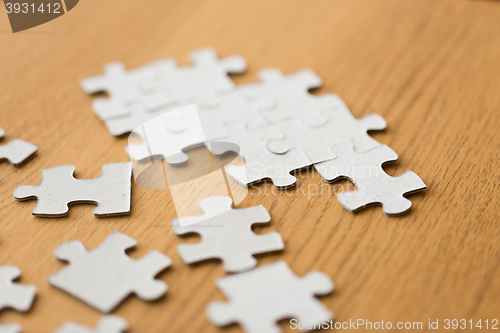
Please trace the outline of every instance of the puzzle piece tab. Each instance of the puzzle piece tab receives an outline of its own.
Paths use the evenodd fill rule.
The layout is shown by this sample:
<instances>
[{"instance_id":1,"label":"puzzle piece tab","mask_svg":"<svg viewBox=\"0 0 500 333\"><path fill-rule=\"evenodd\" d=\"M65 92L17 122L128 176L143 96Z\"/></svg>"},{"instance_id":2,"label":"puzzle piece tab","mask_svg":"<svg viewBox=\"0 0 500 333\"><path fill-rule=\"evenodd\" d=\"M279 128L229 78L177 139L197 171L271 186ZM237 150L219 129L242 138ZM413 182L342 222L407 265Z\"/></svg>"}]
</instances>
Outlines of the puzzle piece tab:
<instances>
[{"instance_id":1,"label":"puzzle piece tab","mask_svg":"<svg viewBox=\"0 0 500 333\"><path fill-rule=\"evenodd\" d=\"M174 232L178 235L184 235L194 233L201 235L202 241L197 244L187 244L179 245L178 250L179 254L185 263L189 264L209 259L217 258L223 260L225 272L240 272L256 267L257 261L252 255L281 250L285 247L281 237L277 232L260 235L256 235L251 229L252 225L268 223L270 219L270 215L262 205L243 209L232 209L232 198L223 196L214 196L201 199L198 204L204 215L180 218L172 220Z\"/></svg>"},{"instance_id":2,"label":"puzzle piece tab","mask_svg":"<svg viewBox=\"0 0 500 333\"><path fill-rule=\"evenodd\" d=\"M21 276L21 272L16 266L0 266L0 310L7 308L12 308L18 311L23 312L27 311L31 308L36 292L36 287L33 285L24 285L12 282Z\"/></svg>"},{"instance_id":3,"label":"puzzle piece tab","mask_svg":"<svg viewBox=\"0 0 500 333\"><path fill-rule=\"evenodd\" d=\"M303 277L297 277L291 270L285 262L280 261L276 263L257 268L248 272L242 273L217 280L217 285L230 301L226 302L212 302L207 309L208 316L212 323L218 326L225 326L235 322L241 324L247 333L277 333L282 332L276 324L280 319L293 318L299 321L319 324L323 321L333 319L333 314L313 296L329 294L334 289L334 285L328 276L320 272L311 272Z\"/></svg>"},{"instance_id":4,"label":"puzzle piece tab","mask_svg":"<svg viewBox=\"0 0 500 333\"><path fill-rule=\"evenodd\" d=\"M358 153L354 151L351 143L344 143L333 147L332 151L338 158L314 165L316 169L325 181L332 182L338 179L347 179L351 181L357 186L357 190L338 193L339 204L352 213L373 204L381 204L386 215L400 215L409 210L412 204L405 196L425 189L426 185L414 172L408 171L396 177L388 176L381 166L387 163L396 161L398 157L396 153L386 145L382 145L365 153Z\"/></svg>"},{"instance_id":5,"label":"puzzle piece tab","mask_svg":"<svg viewBox=\"0 0 500 333\"><path fill-rule=\"evenodd\" d=\"M273 122L281 121L290 117L297 117L307 125L315 125L324 124L325 118L320 111L330 109L347 109L345 103L337 96L330 93L319 96L311 95L308 90L318 88L323 84L321 80L311 69L305 69L289 75L285 75L278 69L270 68L259 71L259 78L262 82L244 85L240 87L241 91L250 98L267 100L268 106L260 109L264 116Z\"/></svg>"},{"instance_id":6,"label":"puzzle piece tab","mask_svg":"<svg viewBox=\"0 0 500 333\"><path fill-rule=\"evenodd\" d=\"M48 280L50 284L66 292L102 312L106 313L111 311L128 296L133 293L142 299L150 301L157 299L166 293L167 285L162 281L154 279L156 275L171 265L171 259L157 251L150 251L146 256L139 260L132 259L126 255L125 250L134 247L137 242L129 236L115 231L95 249L88 252L80 241L67 242L56 248L55 255L57 259L69 262L69 266L52 275Z\"/></svg>"},{"instance_id":7,"label":"puzzle piece tab","mask_svg":"<svg viewBox=\"0 0 500 333\"><path fill-rule=\"evenodd\" d=\"M5 159L9 161L13 166L17 166L23 162L31 156L37 151L37 146L31 144L22 140L18 139L14 139L6 144L0 146L0 161ZM0 141L4 136L4 130L0 128Z\"/></svg>"},{"instance_id":8,"label":"puzzle piece tab","mask_svg":"<svg viewBox=\"0 0 500 333\"><path fill-rule=\"evenodd\" d=\"M43 217L60 217L66 215L69 209L68 204L86 203L97 204L97 206L93 211L94 215L100 217L123 215L127 215L130 211L131 189L131 161L126 163L104 164L102 168L102 173L98 178L81 180L74 178L75 165L66 165L42 170L42 182L36 186L30 186L26 185L17 187L14 191L14 196L16 200L22 201L34 199L39 200L32 212L33 215Z\"/></svg>"},{"instance_id":9,"label":"puzzle piece tab","mask_svg":"<svg viewBox=\"0 0 500 333\"><path fill-rule=\"evenodd\" d=\"M126 321L122 317L112 315L108 315L101 318L98 323L96 329L91 329L85 326L71 322L68 322L64 324L53 333L123 333L127 331L128 325Z\"/></svg>"}]
</instances>

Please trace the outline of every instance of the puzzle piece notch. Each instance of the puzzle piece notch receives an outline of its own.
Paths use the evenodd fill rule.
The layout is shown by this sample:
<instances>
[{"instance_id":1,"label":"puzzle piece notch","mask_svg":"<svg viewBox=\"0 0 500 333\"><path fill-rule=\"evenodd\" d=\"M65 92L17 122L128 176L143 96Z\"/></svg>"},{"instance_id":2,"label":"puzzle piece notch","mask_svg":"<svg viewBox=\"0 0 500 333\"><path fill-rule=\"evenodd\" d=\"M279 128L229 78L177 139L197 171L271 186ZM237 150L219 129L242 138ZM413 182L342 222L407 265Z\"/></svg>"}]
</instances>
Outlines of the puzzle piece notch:
<instances>
[{"instance_id":1,"label":"puzzle piece notch","mask_svg":"<svg viewBox=\"0 0 500 333\"><path fill-rule=\"evenodd\" d=\"M203 240L197 244L183 244L178 246L178 252L184 262L189 264L209 259L220 258L223 262L225 271L233 273L251 269L256 266L257 262L253 255L268 252L281 250L285 247L281 236L276 232L260 235L254 234L251 228L255 224L264 224L270 222L270 215L262 205L243 209L232 209L232 199L224 196L215 196L201 199L198 204L204 214L200 216L184 217L172 220L173 228L176 235L199 234Z\"/></svg>"},{"instance_id":2,"label":"puzzle piece notch","mask_svg":"<svg viewBox=\"0 0 500 333\"><path fill-rule=\"evenodd\" d=\"M321 78L308 68L289 75L284 75L279 69L271 68L260 70L259 75L261 82L240 86L240 90L247 96L254 99L263 99L268 101L268 106L260 108L260 112L272 122L278 122L293 117L300 118L306 125L317 125L324 124L326 120L324 115L320 114L322 110L331 109L348 109L344 102L336 95L329 93L318 96L310 95L309 90L321 87L322 83Z\"/></svg>"},{"instance_id":3,"label":"puzzle piece notch","mask_svg":"<svg viewBox=\"0 0 500 333\"><path fill-rule=\"evenodd\" d=\"M175 67L168 63L160 62L156 64L158 72L161 73L160 79L156 80L143 80L141 84L144 90L149 92L160 91L168 91L175 101L180 102L190 102L208 107L217 103L217 93L233 90L235 86L227 74L236 74L243 73L247 67L245 59L239 56L231 56L221 59L218 58L216 52L213 48L204 48L191 53L189 58L194 65L188 66Z\"/></svg>"},{"instance_id":4,"label":"puzzle piece notch","mask_svg":"<svg viewBox=\"0 0 500 333\"><path fill-rule=\"evenodd\" d=\"M21 270L14 266L0 266L0 310L7 308L12 308L21 312L26 312L31 308L36 292L36 287L33 285L24 285L12 282L21 276Z\"/></svg>"},{"instance_id":5,"label":"puzzle piece notch","mask_svg":"<svg viewBox=\"0 0 500 333\"><path fill-rule=\"evenodd\" d=\"M0 146L0 161L5 159L8 160L11 165L15 166L19 165L25 161L37 151L37 146L34 145L19 139L14 139L6 144ZM0 128L0 140L2 140L6 131Z\"/></svg>"},{"instance_id":6,"label":"puzzle piece notch","mask_svg":"<svg viewBox=\"0 0 500 333\"><path fill-rule=\"evenodd\" d=\"M326 124L318 126L308 126L303 123L300 118L293 118L275 124L279 129L285 133L285 137L279 140L270 140L267 145L268 149L277 154L282 154L294 148L298 148L305 152L314 164L336 158L330 148L335 145L344 142L352 142L356 151L361 153L368 151L379 146L381 144L368 135L367 131L381 130L385 129L387 124L384 118L376 114L370 114L360 119L354 118L348 109L338 109L334 111L323 113L328 116Z\"/></svg>"},{"instance_id":7,"label":"puzzle piece notch","mask_svg":"<svg viewBox=\"0 0 500 333\"><path fill-rule=\"evenodd\" d=\"M157 299L166 293L168 287L163 281L154 279L156 275L171 265L171 259L157 251L151 251L140 260L134 260L126 255L125 250L135 246L137 242L131 237L115 231L95 249L88 252L80 241L71 241L63 244L56 249L55 254L56 258L63 261L68 261L70 265L57 272L47 280L50 284L66 292L102 312L106 313L111 311L127 297L134 292L141 299L150 301Z\"/></svg>"},{"instance_id":8,"label":"puzzle piece notch","mask_svg":"<svg viewBox=\"0 0 500 333\"><path fill-rule=\"evenodd\" d=\"M350 212L355 212L371 205L382 204L385 215L394 216L403 214L411 208L412 202L403 196L426 189L426 185L414 172L408 171L396 177L388 176L382 168L385 164L397 161L398 156L389 146L383 145L364 153L355 152L351 143L343 143L333 147L332 151L337 157L336 159L320 163L314 166L325 181L330 182L340 179L347 179L354 183L358 189L354 191L342 192L338 194L339 203Z\"/></svg>"},{"instance_id":9,"label":"puzzle piece notch","mask_svg":"<svg viewBox=\"0 0 500 333\"><path fill-rule=\"evenodd\" d=\"M130 112L128 108L135 104L141 105L146 109L151 111L166 107L174 102L167 92L149 92L141 90L139 83L141 80L154 79L160 74L155 66L150 65L127 71L122 63L118 62L114 62L105 66L104 75L97 76L86 78L81 81L81 86L86 93L91 94L103 91L109 93L109 98L98 98L93 101L93 108L96 114L104 121L116 118L127 116ZM164 63L176 63L169 59L165 59Z\"/></svg>"},{"instance_id":10,"label":"puzzle piece notch","mask_svg":"<svg viewBox=\"0 0 500 333\"><path fill-rule=\"evenodd\" d=\"M102 173L98 178L81 180L74 178L75 165L66 165L42 170L42 180L39 185L35 186L26 185L17 187L14 191L15 200L22 201L35 199L39 200L32 212L33 215L43 217L62 217L68 213L70 204L88 203L98 205L93 211L95 216L100 217L127 215L130 211L131 189L131 162L107 164L102 165Z\"/></svg>"},{"instance_id":11,"label":"puzzle piece notch","mask_svg":"<svg viewBox=\"0 0 500 333\"><path fill-rule=\"evenodd\" d=\"M128 323L122 318L118 316L113 315L109 315L101 318L98 323L96 329L91 329L85 326L71 322L64 323L61 327L57 329L54 333L123 333L127 331L128 327Z\"/></svg>"},{"instance_id":12,"label":"puzzle piece notch","mask_svg":"<svg viewBox=\"0 0 500 333\"><path fill-rule=\"evenodd\" d=\"M21 333L22 331L22 330L21 326L17 323L12 323L8 324L0 324L0 333Z\"/></svg>"},{"instance_id":13,"label":"puzzle piece notch","mask_svg":"<svg viewBox=\"0 0 500 333\"><path fill-rule=\"evenodd\" d=\"M231 165L226 167L226 172L241 185L246 186L266 180L271 180L277 189L285 189L294 186L297 180L290 172L310 166L312 163L305 153L297 149L293 149L284 154L279 155L271 153L266 147L266 141L273 138L277 139L282 137L282 133L274 126L268 126L250 131L242 124L231 124L225 126L225 130L231 135L224 141L236 144L240 149L241 154L245 161L245 165ZM208 147L211 152L216 155L223 155L226 151L225 147L231 147L231 145L222 145L209 142Z\"/></svg>"},{"instance_id":14,"label":"puzzle piece notch","mask_svg":"<svg viewBox=\"0 0 500 333\"><path fill-rule=\"evenodd\" d=\"M260 267L251 271L223 278L217 280L217 285L230 301L226 302L212 302L207 308L207 314L212 323L218 326L225 326L235 322L241 324L247 333L277 333L281 331L276 324L279 320L287 318L296 318L299 322L320 323L324 320L333 319L333 314L316 299L313 295L326 295L333 291L334 285L330 278L321 272L311 272L303 277L297 277L291 270L285 262L281 261L276 263Z\"/></svg>"}]
</instances>

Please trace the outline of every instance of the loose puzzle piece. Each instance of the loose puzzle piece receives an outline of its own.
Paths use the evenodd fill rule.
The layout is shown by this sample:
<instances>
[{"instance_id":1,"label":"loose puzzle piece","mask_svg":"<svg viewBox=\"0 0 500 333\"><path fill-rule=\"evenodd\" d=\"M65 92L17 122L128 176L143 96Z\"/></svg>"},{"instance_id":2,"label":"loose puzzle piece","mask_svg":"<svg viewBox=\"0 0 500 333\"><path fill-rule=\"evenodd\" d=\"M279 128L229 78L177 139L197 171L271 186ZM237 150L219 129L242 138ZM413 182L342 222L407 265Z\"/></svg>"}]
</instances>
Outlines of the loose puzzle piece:
<instances>
[{"instance_id":1,"label":"loose puzzle piece","mask_svg":"<svg viewBox=\"0 0 500 333\"><path fill-rule=\"evenodd\" d=\"M326 94L319 96L311 95L308 90L318 88L322 85L322 81L313 71L306 69L286 76L278 69L271 68L262 70L259 73L260 83L248 84L240 87L241 91L250 98L255 98L267 100L269 105L261 109L262 114L272 122L280 121L291 117L295 117L299 118L308 125L316 125L324 123L325 118L321 113L322 110L329 109L348 108L339 97L333 94Z\"/></svg>"},{"instance_id":2,"label":"loose puzzle piece","mask_svg":"<svg viewBox=\"0 0 500 333\"><path fill-rule=\"evenodd\" d=\"M110 98L99 98L93 101L94 112L103 120L107 120L119 117L127 116L130 112L128 108L132 105L138 104L149 110L156 110L173 103L173 101L167 92L148 92L141 90L140 83L141 80L154 79L158 77L159 73L156 67L151 65L128 71L124 68L123 64L118 62L108 64L105 68L105 74L98 76L88 78L81 80L81 85L84 91L90 94L101 92L107 92ZM162 63L172 63L175 67L175 61L167 59Z\"/></svg>"},{"instance_id":3,"label":"loose puzzle piece","mask_svg":"<svg viewBox=\"0 0 500 333\"><path fill-rule=\"evenodd\" d=\"M295 275L285 262L280 262L257 268L251 271L219 279L217 285L230 301L226 302L212 302L207 309L208 316L212 323L218 326L225 326L235 322L241 324L247 333L277 333L282 331L275 323L281 319L290 318L296 319L300 322L305 322L318 325L323 321L333 319L333 314L316 299L313 295L324 295L332 292L334 285L328 276L320 272L311 272L300 278Z\"/></svg>"},{"instance_id":4,"label":"loose puzzle piece","mask_svg":"<svg viewBox=\"0 0 500 333\"><path fill-rule=\"evenodd\" d=\"M13 166L17 166L23 162L31 156L37 151L37 146L31 144L19 139L14 139L4 145L0 145L0 160L7 159ZM0 128L0 141L4 136L4 130Z\"/></svg>"},{"instance_id":5,"label":"loose puzzle piece","mask_svg":"<svg viewBox=\"0 0 500 333\"><path fill-rule=\"evenodd\" d=\"M85 326L71 322L67 322L57 329L54 333L123 333L127 331L128 325L126 321L122 318L118 316L109 315L101 318L98 323L96 329L91 329Z\"/></svg>"},{"instance_id":6,"label":"loose puzzle piece","mask_svg":"<svg viewBox=\"0 0 500 333\"><path fill-rule=\"evenodd\" d=\"M339 109L326 113L328 117L326 124L313 127L304 125L299 118L289 119L275 124L285 133L285 138L281 140L272 140L267 144L268 149L277 154L282 154L294 148L298 148L305 152L313 163L317 163L335 158L335 156L330 149L333 145L345 142L350 142L354 144L354 149L358 152L364 152L373 149L381 144L368 135L366 131L375 130L383 130L386 126L385 120L380 116L376 114L371 114L359 119L354 118L348 109Z\"/></svg>"},{"instance_id":7,"label":"loose puzzle piece","mask_svg":"<svg viewBox=\"0 0 500 333\"><path fill-rule=\"evenodd\" d=\"M234 179L242 185L247 186L268 179L272 181L276 188L285 189L294 186L298 179L290 174L291 172L311 165L312 163L306 154L298 149L293 149L284 154L279 155L271 153L266 147L266 140L274 138L281 138L282 134L275 128L271 126L260 128L256 130L248 130L243 124L233 124L225 126L225 129L230 135L225 141L236 144L240 149L243 157L245 161L245 165L231 165L226 167L226 172ZM207 146L213 154L218 155L225 153L229 149L222 149L229 145L216 145L211 143Z\"/></svg>"},{"instance_id":8,"label":"loose puzzle piece","mask_svg":"<svg viewBox=\"0 0 500 333\"><path fill-rule=\"evenodd\" d=\"M232 209L232 199L224 196L206 197L198 202L199 207L205 214L200 216L184 217L172 220L174 232L178 235L184 235L193 233L201 235L202 241L197 244L183 244L178 246L178 252L184 262L189 264L209 259L217 258L223 260L225 272L240 272L256 267L257 261L252 255L262 253L281 250L285 247L281 237L276 231L263 235L258 235L252 232L252 225L268 223L270 219L270 215L262 205L244 209Z\"/></svg>"},{"instance_id":9,"label":"loose puzzle piece","mask_svg":"<svg viewBox=\"0 0 500 333\"><path fill-rule=\"evenodd\" d=\"M426 185L414 172L408 171L396 177L392 177L386 174L382 167L386 163L397 161L398 155L386 145L382 145L370 151L363 153L358 153L353 150L352 144L346 143L332 147L332 151L338 158L314 165L316 169L326 182L332 182L338 179L347 179L351 181L357 186L357 190L338 193L338 199L341 205L350 212L354 212L373 204L382 204L384 213L388 215L400 215L409 210L412 204L405 196L425 189Z\"/></svg>"},{"instance_id":10,"label":"loose puzzle piece","mask_svg":"<svg viewBox=\"0 0 500 333\"><path fill-rule=\"evenodd\" d=\"M0 324L0 333L21 333L22 329L20 325L16 323L12 323L10 324Z\"/></svg>"},{"instance_id":11,"label":"loose puzzle piece","mask_svg":"<svg viewBox=\"0 0 500 333\"><path fill-rule=\"evenodd\" d=\"M169 164L180 164L186 162L189 157L182 151L185 149L193 148L204 144L205 140L199 119L198 119L196 107L193 104L176 111L184 111L184 113L192 114L193 129L184 131L177 133L168 130L166 126L170 115L169 113L164 114L148 121L138 128L133 131L134 134L140 136L144 141L139 144L129 144L126 148L128 155L134 160L140 162L149 159L151 160L162 159L166 160Z\"/></svg>"},{"instance_id":12,"label":"loose puzzle piece","mask_svg":"<svg viewBox=\"0 0 500 333\"><path fill-rule=\"evenodd\" d=\"M21 272L16 266L0 266L0 310L7 308L12 308L18 311L23 312L27 311L31 308L36 292L36 287L33 285L24 285L12 282L21 276Z\"/></svg>"},{"instance_id":13,"label":"loose puzzle piece","mask_svg":"<svg viewBox=\"0 0 500 333\"><path fill-rule=\"evenodd\" d=\"M131 189L131 161L126 163L104 164L102 168L102 173L98 178L81 180L74 178L75 165L66 165L42 170L42 182L36 186L30 186L26 185L17 187L14 191L15 199L21 201L35 199L39 200L32 212L33 215L43 217L60 217L68 214L69 204L89 203L98 205L93 211L94 215L100 217L126 215L130 213Z\"/></svg>"},{"instance_id":14,"label":"loose puzzle piece","mask_svg":"<svg viewBox=\"0 0 500 333\"><path fill-rule=\"evenodd\" d=\"M246 69L246 62L241 56L231 56L219 60L214 49L210 48L204 48L191 53L190 58L193 64L192 66L173 66L171 62L162 61L155 64L160 75L160 79L142 80L141 84L144 89L149 92L156 92L167 91L173 98L176 102L186 101L199 104L201 106L210 106L217 102L217 93L234 89L234 84L226 74L236 74L243 73Z\"/></svg>"},{"instance_id":15,"label":"loose puzzle piece","mask_svg":"<svg viewBox=\"0 0 500 333\"><path fill-rule=\"evenodd\" d=\"M69 266L52 275L48 280L50 284L68 293L104 313L111 311L128 296L133 293L142 299L150 301L157 299L166 293L167 285L162 281L154 279L157 274L171 265L171 259L157 251L150 251L146 256L139 260L132 259L126 255L125 250L134 247L137 242L129 236L115 231L95 249L88 252L80 241L67 242L56 248L55 255L57 259L69 262Z\"/></svg>"}]
</instances>

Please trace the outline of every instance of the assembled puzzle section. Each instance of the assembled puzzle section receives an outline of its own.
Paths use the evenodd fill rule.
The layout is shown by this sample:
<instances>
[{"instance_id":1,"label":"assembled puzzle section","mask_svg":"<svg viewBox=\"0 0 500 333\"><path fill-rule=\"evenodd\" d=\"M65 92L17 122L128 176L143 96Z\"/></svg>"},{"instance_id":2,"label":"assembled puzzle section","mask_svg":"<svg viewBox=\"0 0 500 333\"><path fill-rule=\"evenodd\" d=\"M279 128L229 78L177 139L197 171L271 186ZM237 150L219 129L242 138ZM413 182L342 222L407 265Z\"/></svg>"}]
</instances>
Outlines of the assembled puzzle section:
<instances>
[{"instance_id":1,"label":"assembled puzzle section","mask_svg":"<svg viewBox=\"0 0 500 333\"><path fill-rule=\"evenodd\" d=\"M102 165L102 173L98 178L81 180L74 178L75 165L68 165L42 170L42 182L36 186L30 186L26 185L17 187L14 191L15 199L21 201L35 199L39 200L32 212L33 215L43 217L60 217L66 215L71 204L88 203L98 205L93 211L95 216L101 217L126 215L130 213L131 190L131 162L107 164Z\"/></svg>"},{"instance_id":2,"label":"assembled puzzle section","mask_svg":"<svg viewBox=\"0 0 500 333\"><path fill-rule=\"evenodd\" d=\"M168 287L163 281L153 278L159 273L171 265L171 259L157 251L151 251L143 258L139 260L134 260L127 256L125 251L135 246L137 242L130 237L115 231L95 249L88 252L80 241L71 241L63 244L56 249L55 254L57 259L69 262L68 266L51 276L47 281L52 285L79 299L98 310L105 313L110 312L128 296L133 293L143 300L151 301L157 299L166 293Z\"/></svg>"},{"instance_id":3,"label":"assembled puzzle section","mask_svg":"<svg viewBox=\"0 0 500 333\"><path fill-rule=\"evenodd\" d=\"M254 268L257 262L253 255L268 252L282 250L284 246L283 240L277 232L273 232L262 235L255 234L251 229L254 224L267 224L270 220L270 215L262 205L243 209L232 209L232 198L222 196L206 197L198 202L199 208L204 214L199 216L183 217L172 220L173 230L177 235L198 234L203 238L199 244L180 244L177 249L182 260L188 264L214 258L221 259L226 272L240 272Z\"/></svg>"},{"instance_id":4,"label":"assembled puzzle section","mask_svg":"<svg viewBox=\"0 0 500 333\"><path fill-rule=\"evenodd\" d=\"M333 319L333 314L316 299L314 295L326 295L333 291L334 285L330 278L321 272L311 272L303 277L297 277L291 270L285 262L280 261L276 263L257 268L251 271L219 279L216 284L228 298L228 302L212 302L207 309L209 319L217 326L224 326L234 323L239 323L249 333L277 333L282 332L276 323L280 320L287 318L293 318L299 321L318 325L323 321Z\"/></svg>"}]
</instances>

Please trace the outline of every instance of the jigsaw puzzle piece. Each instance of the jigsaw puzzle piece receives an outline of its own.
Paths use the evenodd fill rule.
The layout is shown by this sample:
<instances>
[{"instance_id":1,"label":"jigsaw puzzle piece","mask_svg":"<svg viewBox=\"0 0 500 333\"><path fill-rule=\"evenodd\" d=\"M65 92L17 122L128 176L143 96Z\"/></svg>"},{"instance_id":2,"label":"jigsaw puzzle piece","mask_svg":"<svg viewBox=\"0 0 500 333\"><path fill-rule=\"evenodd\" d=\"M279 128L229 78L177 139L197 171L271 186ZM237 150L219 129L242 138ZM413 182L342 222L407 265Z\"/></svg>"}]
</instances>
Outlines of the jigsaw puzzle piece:
<instances>
[{"instance_id":1,"label":"jigsaw puzzle piece","mask_svg":"<svg viewBox=\"0 0 500 333\"><path fill-rule=\"evenodd\" d=\"M85 203L96 204L97 206L93 211L94 215L98 217L125 215L130 213L131 187L131 162L107 164L102 165L102 173L98 178L81 180L74 178L75 165L66 165L42 170L42 182L36 186L30 186L26 185L17 187L14 191L14 196L16 200L22 201L34 199L39 200L32 212L33 215L43 217L61 217L68 213L70 204Z\"/></svg>"},{"instance_id":2,"label":"jigsaw puzzle piece","mask_svg":"<svg viewBox=\"0 0 500 333\"><path fill-rule=\"evenodd\" d=\"M16 266L0 266L0 310L7 308L12 308L18 311L23 312L27 311L31 308L36 292L36 287L33 285L24 285L12 282L21 276L21 272Z\"/></svg>"},{"instance_id":3,"label":"jigsaw puzzle piece","mask_svg":"<svg viewBox=\"0 0 500 333\"><path fill-rule=\"evenodd\" d=\"M178 246L178 252L183 261L188 264L215 258L222 259L225 272L239 272L251 269L256 266L257 262L253 255L281 250L285 247L281 237L276 231L263 235L256 235L251 229L254 224L262 224L270 222L270 215L262 205L244 209L231 209L232 201L230 197L217 196L205 198L199 201L199 207L205 214L200 216L184 217L172 220L173 228L176 235L199 234L203 240L197 244L183 244Z\"/></svg>"},{"instance_id":4,"label":"jigsaw puzzle piece","mask_svg":"<svg viewBox=\"0 0 500 333\"><path fill-rule=\"evenodd\" d=\"M285 133L285 138L278 140L270 140L267 145L268 149L277 154L282 154L294 148L298 148L305 152L313 163L317 163L336 158L330 148L335 145L344 142L353 142L356 152L364 152L373 149L381 144L368 135L368 131L385 129L386 123L382 116L375 114L371 114L359 119L354 118L348 109L338 109L324 114L328 115L327 122L319 126L307 126L298 118L289 119L275 124L279 129Z\"/></svg>"},{"instance_id":5,"label":"jigsaw puzzle piece","mask_svg":"<svg viewBox=\"0 0 500 333\"><path fill-rule=\"evenodd\" d=\"M243 73L246 69L246 61L241 56L230 56L219 60L214 49L210 48L206 48L195 51L190 54L190 59L193 64L192 66L173 67L167 64L157 64L157 68L161 76L160 80L143 81L142 86L147 91L168 91L171 96L178 102L186 102L196 103L201 106L210 106L217 103L217 93L234 89L234 84L226 74L236 74Z\"/></svg>"},{"instance_id":6,"label":"jigsaw puzzle piece","mask_svg":"<svg viewBox=\"0 0 500 333\"><path fill-rule=\"evenodd\" d=\"M251 271L219 279L217 285L230 301L226 302L212 302L207 309L208 316L212 323L218 326L224 326L234 323L239 323L249 333L278 333L282 331L276 324L280 319L293 318L299 321L319 325L322 321L333 319L333 314L316 299L313 295L323 295L331 293L335 286L328 276L320 272L312 272L301 278L296 276L285 262L280 261L276 263L257 268Z\"/></svg>"},{"instance_id":7,"label":"jigsaw puzzle piece","mask_svg":"<svg viewBox=\"0 0 500 333\"><path fill-rule=\"evenodd\" d=\"M319 96L310 95L309 90L321 87L322 81L311 69L305 69L289 75L285 75L278 69L270 68L259 71L259 78L262 82L240 86L241 91L250 98L267 100L269 106L261 108L261 113L268 119L273 122L278 122L291 117L295 117L300 118L306 125L319 125L325 122L325 116L320 113L325 109L347 109L345 103L337 96L333 94L326 94Z\"/></svg>"},{"instance_id":8,"label":"jigsaw puzzle piece","mask_svg":"<svg viewBox=\"0 0 500 333\"><path fill-rule=\"evenodd\" d=\"M108 315L101 318L98 323L96 328L92 329L82 325L71 322L67 322L57 329L54 333L123 333L127 331L128 327L128 323L121 317L112 315Z\"/></svg>"},{"instance_id":9,"label":"jigsaw puzzle piece","mask_svg":"<svg viewBox=\"0 0 500 333\"><path fill-rule=\"evenodd\" d=\"M118 62L114 62L105 66L105 71L104 75L86 78L81 81L81 86L86 93L91 94L102 92L107 92L110 98L98 98L93 101L93 108L96 114L104 121L115 118L127 116L130 112L128 108L135 104L139 104L148 110L156 110L174 103L167 92L159 91L146 92L141 90L140 81L149 79L154 80L160 74L157 70L155 66L146 66L136 69L127 71L122 63ZM168 59L162 63L170 63L175 65L175 61Z\"/></svg>"},{"instance_id":10,"label":"jigsaw puzzle piece","mask_svg":"<svg viewBox=\"0 0 500 333\"><path fill-rule=\"evenodd\" d=\"M242 124L233 124L225 126L225 130L231 135L224 141L236 144L240 149L242 155L245 161L245 165L231 165L226 167L226 172L241 185L246 186L266 180L270 179L277 189L285 189L294 186L297 180L296 177L292 176L291 172L311 165L312 163L305 153L297 149L293 149L284 154L279 155L273 153L266 149L266 140L273 138L281 138L282 134L274 127L270 126L264 127L254 130L249 130ZM213 154L217 155L221 155L225 153L231 145L222 144L208 143L208 147Z\"/></svg>"},{"instance_id":11,"label":"jigsaw puzzle piece","mask_svg":"<svg viewBox=\"0 0 500 333\"><path fill-rule=\"evenodd\" d=\"M168 130L166 126L168 122L169 113L154 118L145 123L140 127L134 130L133 133L143 138L143 142L139 144L129 144L126 148L127 154L134 160L140 162L149 159L155 160L159 159L163 159L172 165L185 163L189 157L182 151L202 145L205 143L202 127L198 118L195 105L191 105L175 111L176 112L181 111L192 117L193 129L176 133Z\"/></svg>"},{"instance_id":12,"label":"jigsaw puzzle piece","mask_svg":"<svg viewBox=\"0 0 500 333\"><path fill-rule=\"evenodd\" d=\"M415 173L408 171L396 177L392 177L386 174L382 167L385 164L396 161L398 157L396 153L386 145L382 145L365 153L358 153L354 151L351 143L344 143L333 147L332 151L337 157L336 159L320 163L314 166L325 181L330 182L340 179L348 179L357 186L357 190L339 193L338 198L340 204L350 212L355 212L368 206L376 204L382 204L384 213L390 216L403 214L409 210L412 204L405 196L425 189L426 185Z\"/></svg>"},{"instance_id":13,"label":"jigsaw puzzle piece","mask_svg":"<svg viewBox=\"0 0 500 333\"><path fill-rule=\"evenodd\" d=\"M8 324L0 324L0 333L21 333L22 331L22 330L21 326L17 323L12 323Z\"/></svg>"},{"instance_id":14,"label":"jigsaw puzzle piece","mask_svg":"<svg viewBox=\"0 0 500 333\"><path fill-rule=\"evenodd\" d=\"M5 144L0 146L0 161L5 159L8 160L11 165L16 166L20 164L26 160L31 156L37 151L37 146L31 144L19 139L15 139ZM0 140L3 139L5 133L3 129L0 128Z\"/></svg>"},{"instance_id":15,"label":"jigsaw puzzle piece","mask_svg":"<svg viewBox=\"0 0 500 333\"><path fill-rule=\"evenodd\" d=\"M171 259L157 251L150 251L146 256L139 260L132 259L126 255L125 250L135 246L137 242L130 237L115 231L102 244L88 252L80 241L71 241L63 244L55 250L55 255L59 260L68 261L70 265L51 276L47 281L52 285L66 292L102 312L106 313L111 311L127 297L133 293L143 300L154 300L164 295L167 290L167 285L162 281L154 279L157 274L171 265Z\"/></svg>"}]
</instances>

